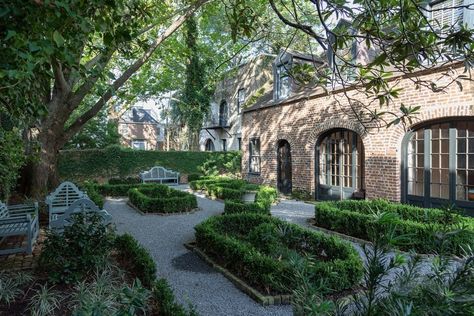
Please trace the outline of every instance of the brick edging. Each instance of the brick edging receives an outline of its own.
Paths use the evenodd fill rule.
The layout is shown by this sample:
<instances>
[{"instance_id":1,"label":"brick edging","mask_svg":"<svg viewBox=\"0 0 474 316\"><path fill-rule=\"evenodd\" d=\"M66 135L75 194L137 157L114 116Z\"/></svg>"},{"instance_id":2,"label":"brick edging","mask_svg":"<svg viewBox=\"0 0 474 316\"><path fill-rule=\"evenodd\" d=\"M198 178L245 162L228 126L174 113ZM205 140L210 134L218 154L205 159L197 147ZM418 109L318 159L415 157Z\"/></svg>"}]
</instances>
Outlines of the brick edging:
<instances>
[{"instance_id":1,"label":"brick edging","mask_svg":"<svg viewBox=\"0 0 474 316\"><path fill-rule=\"evenodd\" d=\"M238 288L246 294L257 302L264 306L275 305L287 305L291 304L291 295L284 295L268 296L261 293L249 285L244 281L238 277L228 270L218 264L208 256L200 249L196 246L194 242L193 242L183 244L189 250L194 252L202 259L208 264L220 272Z\"/></svg>"},{"instance_id":2,"label":"brick edging","mask_svg":"<svg viewBox=\"0 0 474 316\"><path fill-rule=\"evenodd\" d=\"M139 208L129 201L128 200L126 204L129 206L141 215L144 216L156 215L161 216L166 216L181 215L185 215L192 214L198 211L203 210L199 207L187 212L170 212L166 213L162 212L144 212L139 209Z\"/></svg>"}]
</instances>

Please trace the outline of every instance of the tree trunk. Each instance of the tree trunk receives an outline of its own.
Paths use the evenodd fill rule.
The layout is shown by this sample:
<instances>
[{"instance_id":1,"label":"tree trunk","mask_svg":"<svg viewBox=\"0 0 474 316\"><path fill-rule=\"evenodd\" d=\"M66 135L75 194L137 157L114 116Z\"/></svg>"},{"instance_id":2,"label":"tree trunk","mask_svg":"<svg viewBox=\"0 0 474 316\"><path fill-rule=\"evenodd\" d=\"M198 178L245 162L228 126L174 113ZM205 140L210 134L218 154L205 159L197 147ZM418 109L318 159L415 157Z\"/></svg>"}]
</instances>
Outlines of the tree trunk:
<instances>
[{"instance_id":1,"label":"tree trunk","mask_svg":"<svg viewBox=\"0 0 474 316\"><path fill-rule=\"evenodd\" d=\"M57 166L59 153L58 146L58 137L61 136L49 131L43 132L42 130L38 135L38 141L40 145L38 157L33 163L31 170L30 184L28 190L29 195L37 199L42 199L48 194L49 190L55 188L59 183L59 178Z\"/></svg>"}]
</instances>

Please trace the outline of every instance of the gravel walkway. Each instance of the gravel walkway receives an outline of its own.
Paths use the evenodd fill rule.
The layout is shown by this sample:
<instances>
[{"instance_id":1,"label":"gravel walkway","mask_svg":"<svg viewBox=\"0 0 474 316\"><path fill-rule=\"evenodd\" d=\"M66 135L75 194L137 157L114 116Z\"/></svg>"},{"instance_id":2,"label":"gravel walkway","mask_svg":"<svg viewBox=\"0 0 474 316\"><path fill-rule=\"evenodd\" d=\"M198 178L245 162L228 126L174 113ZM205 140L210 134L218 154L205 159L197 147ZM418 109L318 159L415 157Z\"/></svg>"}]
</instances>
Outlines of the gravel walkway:
<instances>
[{"instance_id":1,"label":"gravel walkway","mask_svg":"<svg viewBox=\"0 0 474 316\"><path fill-rule=\"evenodd\" d=\"M129 207L126 203L127 199L107 199L105 207L112 215L119 233L127 232L132 234L140 243L150 251L157 265L158 275L167 279L174 291L178 301L185 306L192 304L201 316L238 315L270 315L274 316L285 315L292 315L292 306L277 306L263 307L238 289L222 275L210 267L196 255L185 248L182 244L194 240L194 226L209 217L223 212L223 203L210 200L198 195L198 203L201 210L192 214L184 215L161 216L157 215L141 215ZM179 187L186 190L185 186Z\"/></svg>"}]
</instances>

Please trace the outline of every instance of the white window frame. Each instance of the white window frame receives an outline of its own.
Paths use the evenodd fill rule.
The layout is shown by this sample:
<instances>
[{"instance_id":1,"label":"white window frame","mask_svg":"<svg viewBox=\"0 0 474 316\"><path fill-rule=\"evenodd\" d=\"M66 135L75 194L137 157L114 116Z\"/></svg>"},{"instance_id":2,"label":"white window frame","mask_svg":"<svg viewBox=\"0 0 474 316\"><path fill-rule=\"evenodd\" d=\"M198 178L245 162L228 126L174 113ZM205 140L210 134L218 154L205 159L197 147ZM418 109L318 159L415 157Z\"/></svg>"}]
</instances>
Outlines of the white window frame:
<instances>
[{"instance_id":1,"label":"white window frame","mask_svg":"<svg viewBox=\"0 0 474 316\"><path fill-rule=\"evenodd\" d=\"M131 142L132 149L137 150L147 150L147 142L145 140L141 139L136 139ZM138 146L136 145L139 144Z\"/></svg>"},{"instance_id":2,"label":"white window frame","mask_svg":"<svg viewBox=\"0 0 474 316\"><path fill-rule=\"evenodd\" d=\"M279 65L278 64L276 71L277 89L276 93L277 97L277 101L278 100L288 97L290 95L291 85L290 77L288 72L289 70L289 63L284 63ZM282 91L283 84L282 86L282 83L284 79L286 83L286 89Z\"/></svg>"},{"instance_id":3,"label":"white window frame","mask_svg":"<svg viewBox=\"0 0 474 316\"><path fill-rule=\"evenodd\" d=\"M237 113L241 113L242 107L244 105L245 101L245 90L244 88L240 88L237 93Z\"/></svg>"}]
</instances>

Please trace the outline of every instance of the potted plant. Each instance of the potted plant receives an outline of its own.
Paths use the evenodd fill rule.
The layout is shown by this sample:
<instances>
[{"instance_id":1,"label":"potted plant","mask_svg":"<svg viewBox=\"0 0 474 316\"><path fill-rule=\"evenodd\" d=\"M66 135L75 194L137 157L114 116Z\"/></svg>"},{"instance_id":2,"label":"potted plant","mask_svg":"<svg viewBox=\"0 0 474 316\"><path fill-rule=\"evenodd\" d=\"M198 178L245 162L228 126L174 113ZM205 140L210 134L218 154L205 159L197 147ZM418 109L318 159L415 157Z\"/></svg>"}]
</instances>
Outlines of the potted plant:
<instances>
[{"instance_id":1,"label":"potted plant","mask_svg":"<svg viewBox=\"0 0 474 316\"><path fill-rule=\"evenodd\" d=\"M251 203L255 202L256 195L259 188L259 186L255 184L247 184L244 189L245 189L245 193L243 194L242 199L244 203Z\"/></svg>"}]
</instances>

